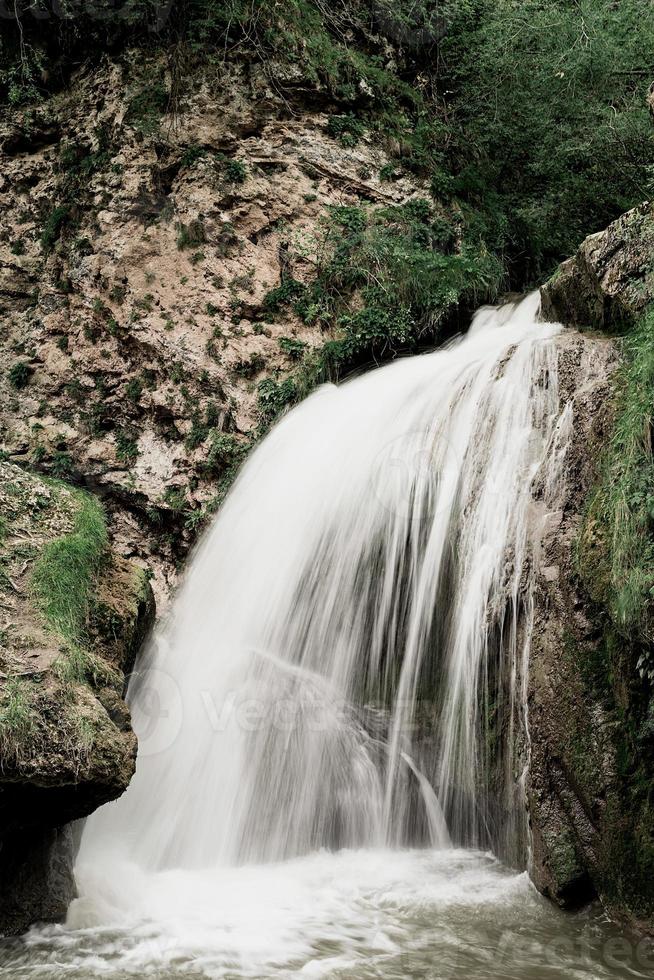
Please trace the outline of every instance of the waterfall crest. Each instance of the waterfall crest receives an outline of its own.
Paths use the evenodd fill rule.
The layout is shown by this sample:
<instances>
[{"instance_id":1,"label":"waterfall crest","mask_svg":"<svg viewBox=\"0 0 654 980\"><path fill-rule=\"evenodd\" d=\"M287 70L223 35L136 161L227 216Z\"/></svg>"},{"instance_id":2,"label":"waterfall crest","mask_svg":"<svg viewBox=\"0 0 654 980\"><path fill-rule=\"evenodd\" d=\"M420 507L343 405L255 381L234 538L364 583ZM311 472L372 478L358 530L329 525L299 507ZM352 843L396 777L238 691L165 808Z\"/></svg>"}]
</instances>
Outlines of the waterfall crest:
<instances>
[{"instance_id":1,"label":"waterfall crest","mask_svg":"<svg viewBox=\"0 0 654 980\"><path fill-rule=\"evenodd\" d=\"M195 556L168 620L156 634L129 692L140 747L136 778L123 798L92 817L85 830L81 860L91 860L95 848L116 848L145 869L194 868L282 860L325 847L397 846L422 842L484 846L515 838L522 811L519 798L524 671L530 627L528 522L532 496L553 453L560 422L554 338L560 327L537 322L537 294L516 305L479 311L468 334L437 352L401 360L337 387L324 386L283 419L255 451Z\"/></svg>"}]
</instances>

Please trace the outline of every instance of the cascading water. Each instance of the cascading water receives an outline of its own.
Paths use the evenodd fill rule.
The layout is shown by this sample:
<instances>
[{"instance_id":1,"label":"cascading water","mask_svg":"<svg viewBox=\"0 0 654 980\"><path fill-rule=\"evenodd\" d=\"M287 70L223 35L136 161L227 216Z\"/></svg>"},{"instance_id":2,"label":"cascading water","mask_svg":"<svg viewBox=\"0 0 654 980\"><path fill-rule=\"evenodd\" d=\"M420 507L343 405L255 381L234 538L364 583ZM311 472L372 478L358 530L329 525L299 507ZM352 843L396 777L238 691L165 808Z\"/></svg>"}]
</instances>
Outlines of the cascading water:
<instances>
[{"instance_id":1,"label":"cascading water","mask_svg":"<svg viewBox=\"0 0 654 980\"><path fill-rule=\"evenodd\" d=\"M323 387L269 434L247 466L195 559L170 621L152 645L149 669L130 693L136 715L166 727L170 687L179 696L180 726L169 746L150 753L145 738L137 776L125 797L88 826L85 854L98 836L126 846L136 861L152 869L281 860L322 847L397 846L415 841L424 826L441 846L450 840L471 846L489 843L491 778L503 813L512 812L514 731L502 734L502 759L490 759L491 725L517 726L520 708L515 679L521 675L518 633L532 483L547 454L559 411L552 325L536 324L537 295L518 306L481 311L466 338L435 354L404 360L339 387ZM434 731L433 793L429 796L411 739L418 712ZM446 819L433 817L437 799Z\"/></svg>"},{"instance_id":2,"label":"cascading water","mask_svg":"<svg viewBox=\"0 0 654 980\"><path fill-rule=\"evenodd\" d=\"M519 862L524 830L521 779L527 753L524 715L526 663L531 625L529 522L532 499L555 488L569 411L559 416L554 325L537 322L538 296L516 305L480 311L467 335L438 352L402 360L341 386L320 389L286 417L253 454L196 555L167 623L156 634L129 692L140 746L136 777L126 795L88 820L77 867L81 894L62 933L37 933L31 945L42 952L44 935L57 936L73 962L65 976L88 976L79 937L95 936L96 951L111 977L139 975L213 977L372 976L543 976L528 956L516 973L490 972L485 960L452 938L479 929L476 907L492 906L494 929L518 907L525 919L560 931L559 913L543 907L523 877L501 869L488 855L459 849L489 847ZM468 909L465 924L456 926L452 910Z\"/></svg>"}]
</instances>

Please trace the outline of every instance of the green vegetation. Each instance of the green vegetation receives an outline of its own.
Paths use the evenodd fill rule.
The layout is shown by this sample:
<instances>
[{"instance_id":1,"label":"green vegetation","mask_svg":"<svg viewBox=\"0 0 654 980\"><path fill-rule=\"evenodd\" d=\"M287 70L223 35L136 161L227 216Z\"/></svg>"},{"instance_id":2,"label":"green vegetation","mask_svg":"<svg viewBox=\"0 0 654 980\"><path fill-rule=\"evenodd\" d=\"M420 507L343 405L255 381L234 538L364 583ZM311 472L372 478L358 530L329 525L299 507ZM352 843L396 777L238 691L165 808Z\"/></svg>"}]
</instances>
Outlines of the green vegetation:
<instances>
[{"instance_id":1,"label":"green vegetation","mask_svg":"<svg viewBox=\"0 0 654 980\"><path fill-rule=\"evenodd\" d=\"M161 82L150 82L131 97L125 119L126 123L146 135L151 135L158 130L161 117L166 110L169 100L168 94Z\"/></svg>"},{"instance_id":2,"label":"green vegetation","mask_svg":"<svg viewBox=\"0 0 654 980\"><path fill-rule=\"evenodd\" d=\"M290 337L283 337L279 339L280 349L292 359L297 360L302 356L307 347L306 342Z\"/></svg>"},{"instance_id":3,"label":"green vegetation","mask_svg":"<svg viewBox=\"0 0 654 980\"><path fill-rule=\"evenodd\" d=\"M206 242L206 233L203 222L199 219L195 219L188 224L180 223L177 226L177 246L179 250L195 247Z\"/></svg>"},{"instance_id":4,"label":"green vegetation","mask_svg":"<svg viewBox=\"0 0 654 980\"><path fill-rule=\"evenodd\" d=\"M62 638L68 653L78 667L83 655L81 648L85 641L88 622L92 607L94 586L106 560L108 541L104 512L97 500L80 491L74 491L79 507L72 532L46 545L33 571L31 585L35 600L50 628Z\"/></svg>"},{"instance_id":5,"label":"green vegetation","mask_svg":"<svg viewBox=\"0 0 654 980\"><path fill-rule=\"evenodd\" d=\"M653 454L654 414L654 309L650 311L623 341L625 364L620 381L616 423L603 463L601 481L590 502L579 545L579 558L581 572L593 598L606 609L617 632L626 639L636 644L641 651L638 663L640 671L654 681L654 462Z\"/></svg>"},{"instance_id":6,"label":"green vegetation","mask_svg":"<svg viewBox=\"0 0 654 980\"><path fill-rule=\"evenodd\" d=\"M331 116L328 122L327 131L333 137L338 139L344 147L353 147L358 143L365 131L365 126L358 118L351 113L340 116Z\"/></svg>"},{"instance_id":7,"label":"green vegetation","mask_svg":"<svg viewBox=\"0 0 654 980\"><path fill-rule=\"evenodd\" d=\"M264 429L285 409L301 398L319 382L341 378L349 370L372 359L386 359L402 351L419 349L420 344L433 343L441 334L443 326L462 302L474 307L480 299L495 296L502 285L503 266L474 234L460 241L457 251L453 249L455 230L427 199L414 199L405 205L381 208L347 206L330 208L326 217L316 277L307 286L289 277L265 297L263 307L271 316L291 307L306 324L332 328L333 336L320 347L307 350L302 342L282 337L279 346L299 364L291 377L279 382L269 378L259 384L259 409Z\"/></svg>"},{"instance_id":8,"label":"green vegetation","mask_svg":"<svg viewBox=\"0 0 654 980\"><path fill-rule=\"evenodd\" d=\"M125 395L128 400L134 403L138 403L143 390L143 385L140 378L132 378L127 384L125 388Z\"/></svg>"},{"instance_id":9,"label":"green vegetation","mask_svg":"<svg viewBox=\"0 0 654 980\"><path fill-rule=\"evenodd\" d=\"M652 73L651 53L654 42L654 8L645 0L616 4L608 0L579 0L574 4L529 0L520 4L505 0L461 5L456 27L443 42L442 53L454 91L455 129L462 154L454 176L452 192L481 213L489 246L508 257L515 282L533 281L547 272L557 260L573 251L584 236L603 227L617 215L647 197L647 174L652 155L652 140L645 100Z\"/></svg>"},{"instance_id":10,"label":"green vegetation","mask_svg":"<svg viewBox=\"0 0 654 980\"><path fill-rule=\"evenodd\" d=\"M30 753L30 747L36 732L36 721L33 709L29 682L17 677L10 677L0 688L0 758L5 764L18 762Z\"/></svg>"},{"instance_id":11,"label":"green vegetation","mask_svg":"<svg viewBox=\"0 0 654 980\"><path fill-rule=\"evenodd\" d=\"M11 367L7 373L8 379L13 388L20 389L26 387L29 382L32 373L32 369L27 361L16 361Z\"/></svg>"},{"instance_id":12,"label":"green vegetation","mask_svg":"<svg viewBox=\"0 0 654 980\"><path fill-rule=\"evenodd\" d=\"M138 457L139 451L137 442L132 434L124 430L120 430L116 432L116 458L125 464L133 464Z\"/></svg>"},{"instance_id":13,"label":"green vegetation","mask_svg":"<svg viewBox=\"0 0 654 980\"><path fill-rule=\"evenodd\" d=\"M150 0L134 0L127 17L103 18L101 23L83 14L58 21L58 30L29 43L39 24L25 15L19 25L9 21L0 57L0 95L13 105L38 100L46 92L48 59L60 64L128 43L142 47L146 59L159 48L168 51L177 87L198 65L222 64L223 58L258 60L283 91L276 65L287 65L303 79L302 91L317 85L336 106L326 125L332 137L353 146L364 134L387 145L396 160L383 167L382 179L391 180L406 170L430 182L434 197L457 208L472 237L477 236L504 266L516 287L538 280L574 249L581 239L648 195L652 148L645 97L651 79L654 38L654 9L648 0L580 0L572 5L555 0L452 0L440 5L427 0L372 3L362 0L339 6L315 0L225 0L193 0L172 6L162 21ZM163 111L175 110L175 84L170 92L160 79L137 85L129 100L126 121L147 136L156 132ZM246 176L243 164L196 144L187 150L182 163L188 167L204 156L213 155L226 182L241 183ZM90 150L79 160L76 147L64 149L76 168L94 167ZM61 214L44 232L44 249L56 241Z\"/></svg>"},{"instance_id":14,"label":"green vegetation","mask_svg":"<svg viewBox=\"0 0 654 980\"><path fill-rule=\"evenodd\" d=\"M62 204L54 208L47 217L43 225L40 242L45 253L51 251L58 239L64 226L69 220L71 208L68 204Z\"/></svg>"},{"instance_id":15,"label":"green vegetation","mask_svg":"<svg viewBox=\"0 0 654 980\"><path fill-rule=\"evenodd\" d=\"M223 165L222 169L223 177L226 183L236 184L240 184L244 183L247 177L247 170L244 164L240 161L223 158Z\"/></svg>"}]
</instances>

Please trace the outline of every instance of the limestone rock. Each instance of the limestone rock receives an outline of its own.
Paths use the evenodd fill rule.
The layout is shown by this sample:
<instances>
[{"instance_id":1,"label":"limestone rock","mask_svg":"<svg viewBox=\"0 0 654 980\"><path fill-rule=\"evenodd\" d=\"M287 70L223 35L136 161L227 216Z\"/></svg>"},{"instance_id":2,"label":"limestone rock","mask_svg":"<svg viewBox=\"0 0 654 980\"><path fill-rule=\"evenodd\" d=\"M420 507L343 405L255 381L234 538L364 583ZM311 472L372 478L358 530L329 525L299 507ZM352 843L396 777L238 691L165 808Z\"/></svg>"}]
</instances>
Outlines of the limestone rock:
<instances>
[{"instance_id":1,"label":"limestone rock","mask_svg":"<svg viewBox=\"0 0 654 980\"><path fill-rule=\"evenodd\" d=\"M328 340L321 323L305 324L289 303L271 318L265 297L286 278L307 281L314 276L325 231L324 218L328 205L393 205L426 192L418 179L398 173L396 181L383 181L379 174L390 158L367 134L351 147L330 136L324 100L303 94L303 78L285 78L285 95L258 66L236 63L204 68L187 79L173 110L156 119L139 117L134 95L142 84L168 86L166 58L126 53L117 60L106 58L91 72L80 70L67 88L34 111L11 113L0 128L0 313L6 313L0 345L0 446L15 460L47 471L66 463L70 478L102 493L121 553L144 560L154 571L153 586L161 607L176 581L176 569L193 540L194 520L214 499L222 473L206 466L211 428L245 445L258 427L257 386L265 378L281 379L294 368L292 355L279 341L288 336L312 349ZM25 387L12 386L9 372L24 359L32 371Z\"/></svg>"}]
</instances>

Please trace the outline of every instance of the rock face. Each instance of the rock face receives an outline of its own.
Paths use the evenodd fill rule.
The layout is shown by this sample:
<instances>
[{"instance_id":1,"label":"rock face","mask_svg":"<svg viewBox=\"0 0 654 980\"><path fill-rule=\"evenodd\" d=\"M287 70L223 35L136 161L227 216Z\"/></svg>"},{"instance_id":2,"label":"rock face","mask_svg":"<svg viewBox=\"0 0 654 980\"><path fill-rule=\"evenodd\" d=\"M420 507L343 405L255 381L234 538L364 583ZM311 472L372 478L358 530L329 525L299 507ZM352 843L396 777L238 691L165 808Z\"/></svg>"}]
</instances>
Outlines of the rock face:
<instances>
[{"instance_id":1,"label":"rock face","mask_svg":"<svg viewBox=\"0 0 654 980\"><path fill-rule=\"evenodd\" d=\"M601 702L596 701L580 662L586 656L590 663L601 634L575 577L575 543L579 534L586 501L597 476L597 462L612 425L612 376L620 359L613 343L605 339L589 339L571 330L559 338L559 379L561 406L569 406L569 440L560 490L561 510L552 514L539 514L535 520L537 555L534 634L532 639L529 685L529 726L531 749L528 795L532 836L532 876L539 890L563 906L579 905L595 896L595 856L602 835L601 820L608 785L615 780L615 755L610 746L610 720Z\"/></svg>"},{"instance_id":2,"label":"rock face","mask_svg":"<svg viewBox=\"0 0 654 980\"><path fill-rule=\"evenodd\" d=\"M111 514L116 545L125 558L135 556L153 568L156 599L164 601L205 507L212 501L229 462L258 427L257 386L265 378L282 379L292 368L300 350L322 345L327 338L319 317L309 327L287 305L271 314L270 291L313 276L324 239L326 207L367 204L376 207L403 203L421 189L418 181L398 173L390 180L379 177L390 158L365 135L356 141L332 136L319 92L304 92L294 108L292 79L282 95L256 65L206 66L179 91L163 58L155 56L145 65L131 54L79 73L67 89L36 110L10 115L0 127L0 269L0 308L5 314L0 345L0 442L12 460L78 481L103 496Z\"/></svg>"},{"instance_id":3,"label":"rock face","mask_svg":"<svg viewBox=\"0 0 654 980\"><path fill-rule=\"evenodd\" d=\"M0 463L0 908L0 934L21 933L34 921L61 919L74 892L72 835L67 825L124 792L134 771L136 740L130 725L129 712L122 698L126 675L155 612L147 575L109 551L101 512L94 501L64 484L44 480L8 463Z\"/></svg>"},{"instance_id":4,"label":"rock face","mask_svg":"<svg viewBox=\"0 0 654 980\"><path fill-rule=\"evenodd\" d=\"M557 273L542 289L543 314L546 319L582 329L616 330L628 323L654 301L654 205L648 202L623 215L604 231L589 237L583 242L576 255L561 265Z\"/></svg>"},{"instance_id":5,"label":"rock face","mask_svg":"<svg viewBox=\"0 0 654 980\"><path fill-rule=\"evenodd\" d=\"M654 746L648 688L637 672L638 654L612 630L606 611L592 602L579 573L577 549L587 504L599 477L603 454L614 424L620 345L606 337L567 330L559 339L559 378L561 405L568 405L568 446L561 472L559 512L535 515L537 555L534 632L531 651L529 689L530 764L528 802L533 844L531 874L538 889L563 907L577 907L598 895L614 917L640 930L654 933L654 822L650 801L654 775ZM613 328L630 324L654 297L652 209L648 204L625 215L602 234L590 237L543 290L544 315L584 328Z\"/></svg>"}]
</instances>

